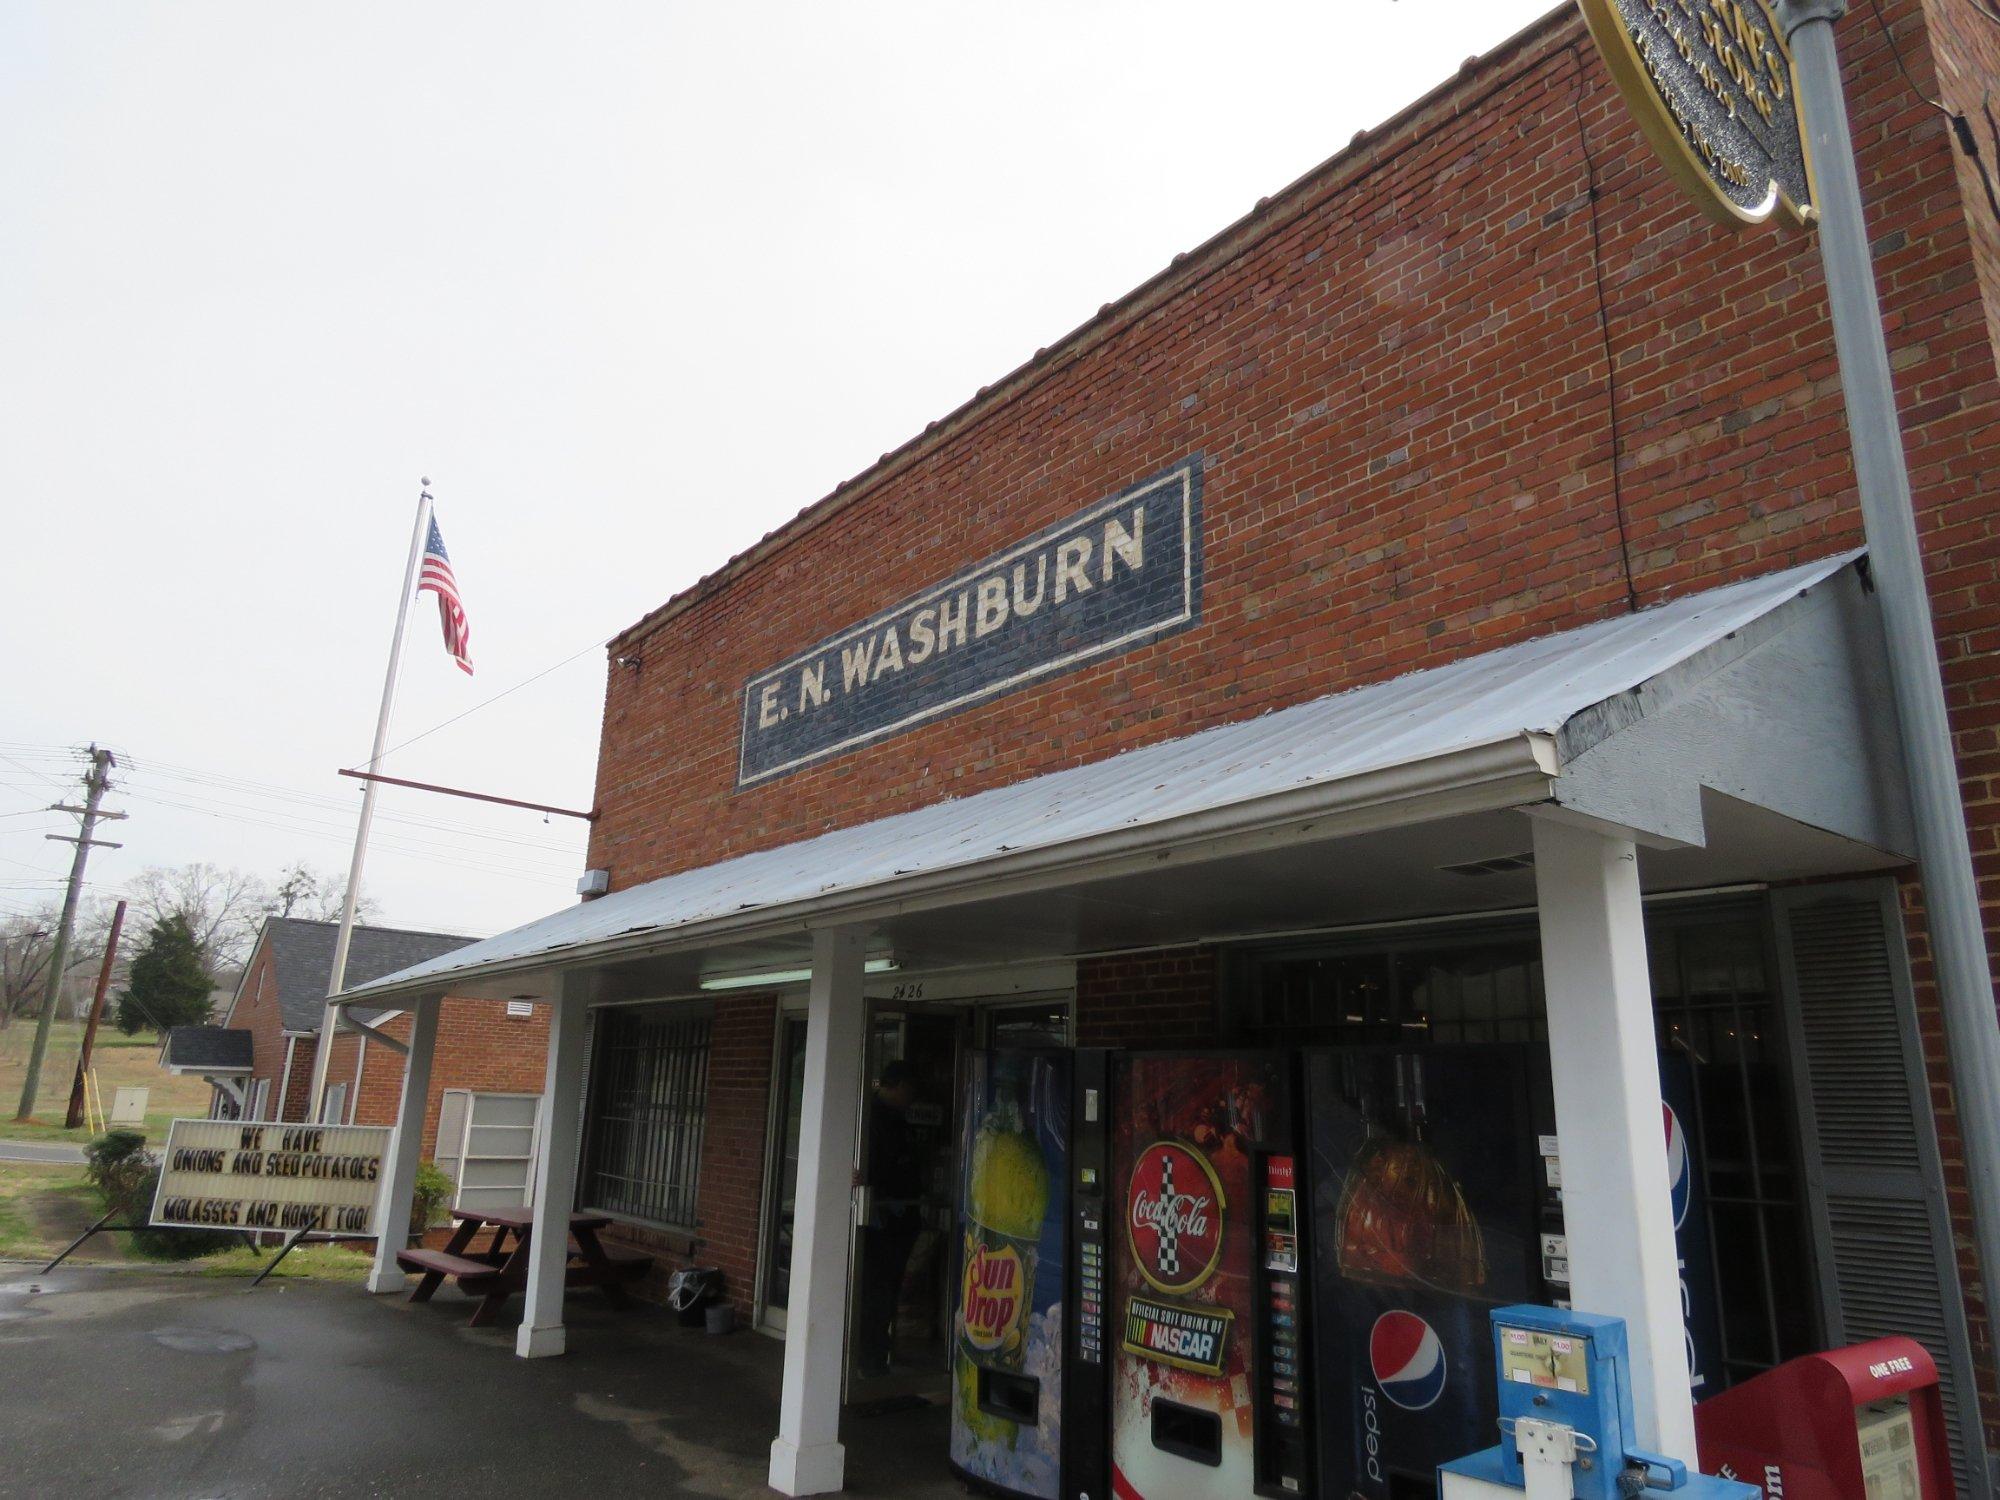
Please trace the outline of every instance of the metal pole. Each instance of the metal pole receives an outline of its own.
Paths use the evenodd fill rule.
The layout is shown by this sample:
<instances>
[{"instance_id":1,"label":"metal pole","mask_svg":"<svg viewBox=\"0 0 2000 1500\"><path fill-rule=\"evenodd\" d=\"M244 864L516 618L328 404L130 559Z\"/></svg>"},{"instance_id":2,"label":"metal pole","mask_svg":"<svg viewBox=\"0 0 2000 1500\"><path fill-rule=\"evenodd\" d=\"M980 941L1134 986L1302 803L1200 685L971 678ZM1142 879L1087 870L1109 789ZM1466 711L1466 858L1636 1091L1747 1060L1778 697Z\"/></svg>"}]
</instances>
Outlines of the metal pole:
<instances>
[{"instance_id":1,"label":"metal pole","mask_svg":"<svg viewBox=\"0 0 2000 1500\"><path fill-rule=\"evenodd\" d=\"M65 1129L75 1129L83 1120L85 1080L103 1007L115 961L128 903L121 899L116 905L81 1046L65 1122Z\"/></svg>"},{"instance_id":2,"label":"metal pole","mask_svg":"<svg viewBox=\"0 0 2000 1500\"><path fill-rule=\"evenodd\" d=\"M108 769L115 761L110 752L90 746L92 765L86 780L87 796L58 930L51 956L47 986L29 1057L16 1119L23 1121L30 1119L36 1106L40 1076L64 974L94 829L99 819L100 804L108 788Z\"/></svg>"},{"instance_id":3,"label":"metal pole","mask_svg":"<svg viewBox=\"0 0 2000 1500\"><path fill-rule=\"evenodd\" d=\"M1895 706L1901 730L1939 997L1946 1027L1982 1285L1988 1295L2000 1277L2000 1037L1982 916L1947 712L1845 103L1833 23L1847 12L1847 0L1780 0L1777 18L1789 38L1816 177L1819 232L1870 562L1882 613Z\"/></svg>"},{"instance_id":4,"label":"metal pole","mask_svg":"<svg viewBox=\"0 0 2000 1500\"><path fill-rule=\"evenodd\" d=\"M432 504L428 478L421 480L421 489L399 601L375 736L367 769L374 770L384 756L398 678L409 608L428 530ZM365 784L327 991L329 998L342 991L378 784L370 780ZM320 1116L338 1017L332 1004L325 1006L314 1056L307 1103L307 1124L317 1121Z\"/></svg>"}]
</instances>

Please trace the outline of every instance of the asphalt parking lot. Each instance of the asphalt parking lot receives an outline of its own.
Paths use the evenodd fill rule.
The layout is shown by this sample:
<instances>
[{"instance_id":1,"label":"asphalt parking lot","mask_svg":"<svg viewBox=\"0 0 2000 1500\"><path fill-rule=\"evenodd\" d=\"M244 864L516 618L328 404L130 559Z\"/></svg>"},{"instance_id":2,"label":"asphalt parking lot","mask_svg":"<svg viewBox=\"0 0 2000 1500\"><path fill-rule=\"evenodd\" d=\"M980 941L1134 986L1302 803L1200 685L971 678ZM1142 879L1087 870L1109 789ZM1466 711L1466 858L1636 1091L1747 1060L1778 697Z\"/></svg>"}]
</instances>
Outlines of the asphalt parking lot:
<instances>
[{"instance_id":1,"label":"asphalt parking lot","mask_svg":"<svg viewBox=\"0 0 2000 1500\"><path fill-rule=\"evenodd\" d=\"M768 1496L764 1468L775 1427L782 1345L753 1333L712 1337L651 1308L620 1315L586 1292L571 1301L569 1354L533 1362L513 1357L514 1328L466 1329L467 1304L447 1289L428 1305L368 1296L356 1283L277 1280L251 1291L245 1281L139 1271L64 1268L49 1277L17 1264L0 1268L0 1496L205 1497L435 1495L613 1495ZM890 1497L963 1496L945 1468L946 1424L942 1407L920 1406L868 1417L850 1413L844 1428L851 1494Z\"/></svg>"}]
</instances>

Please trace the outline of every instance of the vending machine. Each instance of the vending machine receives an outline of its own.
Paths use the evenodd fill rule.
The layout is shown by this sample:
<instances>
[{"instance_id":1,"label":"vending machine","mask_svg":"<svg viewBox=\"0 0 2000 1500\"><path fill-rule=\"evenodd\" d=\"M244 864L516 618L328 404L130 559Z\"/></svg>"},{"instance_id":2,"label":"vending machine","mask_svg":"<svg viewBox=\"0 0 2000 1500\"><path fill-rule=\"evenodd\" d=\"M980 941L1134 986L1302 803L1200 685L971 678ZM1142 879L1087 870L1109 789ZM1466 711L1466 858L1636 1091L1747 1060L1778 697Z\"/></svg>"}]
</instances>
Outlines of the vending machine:
<instances>
[{"instance_id":1,"label":"vending machine","mask_svg":"<svg viewBox=\"0 0 2000 1500\"><path fill-rule=\"evenodd\" d=\"M1112 1067L1111 1204L1119 1222L1113 1235L1109 1286L1111 1492L1123 1500L1201 1500L1310 1493L1309 1410L1298 1165L1293 1137L1292 1064L1282 1055L1206 1054L1117 1054Z\"/></svg>"},{"instance_id":2,"label":"vending machine","mask_svg":"<svg viewBox=\"0 0 2000 1500\"><path fill-rule=\"evenodd\" d=\"M1529 1091L1529 1057L1521 1048L1360 1048L1306 1054L1304 1112L1309 1123L1312 1368L1321 1388L1317 1445L1319 1493L1382 1500L1431 1495L1438 1464L1491 1443L1498 1408L1488 1322L1492 1307L1542 1298L1540 1198Z\"/></svg>"},{"instance_id":3,"label":"vending machine","mask_svg":"<svg viewBox=\"0 0 2000 1500\"><path fill-rule=\"evenodd\" d=\"M981 1491L1031 1500L1104 1500L1105 1372L1103 1316L1107 1225L1105 1053L1091 1050L995 1049L968 1052L961 1099L958 1206L960 1254L953 1324L950 1454L953 1470Z\"/></svg>"}]
</instances>

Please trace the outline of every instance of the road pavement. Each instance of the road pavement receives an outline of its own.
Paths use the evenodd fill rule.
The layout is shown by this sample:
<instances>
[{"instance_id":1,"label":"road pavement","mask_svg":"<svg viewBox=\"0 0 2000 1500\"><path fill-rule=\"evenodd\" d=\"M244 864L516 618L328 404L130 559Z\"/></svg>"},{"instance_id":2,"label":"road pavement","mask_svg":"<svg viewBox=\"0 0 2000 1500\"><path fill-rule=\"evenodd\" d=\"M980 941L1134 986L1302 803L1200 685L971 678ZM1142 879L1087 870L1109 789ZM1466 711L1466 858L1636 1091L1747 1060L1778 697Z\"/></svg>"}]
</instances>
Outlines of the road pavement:
<instances>
[{"instance_id":1,"label":"road pavement","mask_svg":"<svg viewBox=\"0 0 2000 1500\"><path fill-rule=\"evenodd\" d=\"M78 1145L66 1142L21 1141L0 1139L0 1161L10 1161L51 1164L81 1164L85 1159L84 1149Z\"/></svg>"},{"instance_id":2,"label":"road pavement","mask_svg":"<svg viewBox=\"0 0 2000 1500\"><path fill-rule=\"evenodd\" d=\"M619 1314L592 1291L571 1294L566 1356L522 1361L513 1354L518 1297L496 1328L468 1329L469 1302L448 1288L427 1304L367 1295L358 1283L277 1279L251 1291L247 1280L144 1270L64 1267L52 1275L0 1262L0 1497L131 1496L157 1500L446 1495L600 1496L637 1494L770 1499L764 1480L776 1424L783 1344L749 1331L714 1337L652 1307ZM947 1467L948 1421L943 1405L921 1405L843 1420L849 1489L880 1500L964 1500Z\"/></svg>"}]
</instances>

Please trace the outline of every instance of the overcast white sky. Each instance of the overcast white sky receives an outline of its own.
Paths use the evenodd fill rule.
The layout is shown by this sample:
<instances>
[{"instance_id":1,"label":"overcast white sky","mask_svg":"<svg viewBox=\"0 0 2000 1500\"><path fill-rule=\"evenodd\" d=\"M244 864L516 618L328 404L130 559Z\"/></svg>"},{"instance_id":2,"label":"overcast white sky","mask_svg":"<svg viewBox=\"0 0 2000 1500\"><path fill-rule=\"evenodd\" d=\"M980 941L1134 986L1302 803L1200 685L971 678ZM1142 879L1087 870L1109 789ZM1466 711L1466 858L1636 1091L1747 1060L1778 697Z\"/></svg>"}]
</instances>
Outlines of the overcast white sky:
<instances>
[{"instance_id":1,"label":"overcast white sky","mask_svg":"<svg viewBox=\"0 0 2000 1500\"><path fill-rule=\"evenodd\" d=\"M7 3L0 6L0 602L0 913L58 895L70 848L43 839L70 747L96 738L124 754L121 849L93 857L93 889L109 896L143 867L205 860L270 875L297 858L344 870L358 795L334 770L366 760L418 477L428 473L472 623L475 678L449 665L428 595L416 610L392 744L439 724L579 651L582 658L389 758L389 772L583 808L590 801L602 691L601 642L1250 207L1550 8L1550 0L1314 0L1310 3L514 4ZM584 825L394 790L384 793L366 884L390 923L485 934L570 902Z\"/></svg>"}]
</instances>

